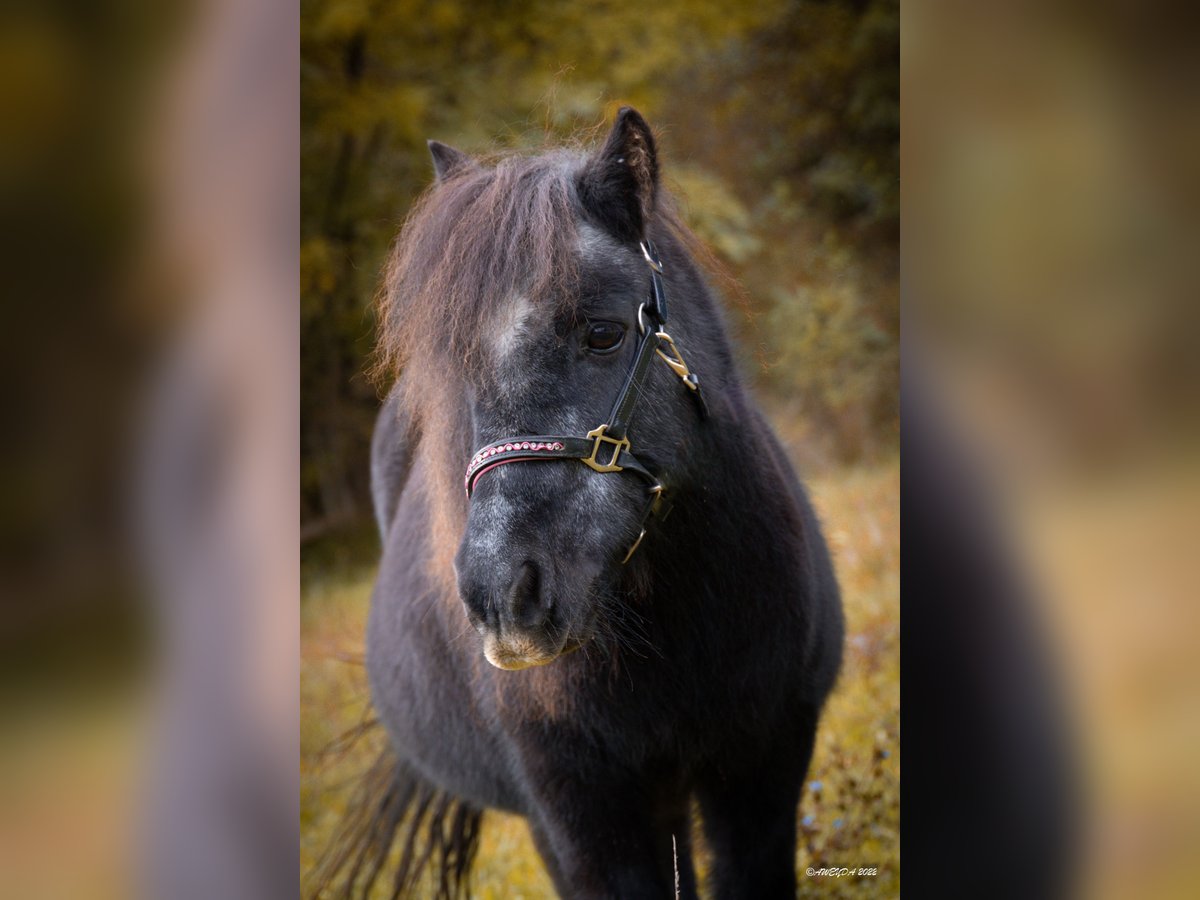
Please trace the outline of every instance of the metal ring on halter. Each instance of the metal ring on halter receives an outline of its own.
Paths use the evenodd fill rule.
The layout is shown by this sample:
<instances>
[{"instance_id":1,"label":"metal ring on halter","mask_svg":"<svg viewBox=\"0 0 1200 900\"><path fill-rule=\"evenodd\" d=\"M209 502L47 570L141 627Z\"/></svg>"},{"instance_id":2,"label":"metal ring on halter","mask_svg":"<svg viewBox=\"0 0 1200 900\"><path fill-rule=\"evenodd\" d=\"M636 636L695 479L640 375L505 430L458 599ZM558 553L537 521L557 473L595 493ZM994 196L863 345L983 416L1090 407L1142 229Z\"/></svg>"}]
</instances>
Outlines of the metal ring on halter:
<instances>
[{"instance_id":1,"label":"metal ring on halter","mask_svg":"<svg viewBox=\"0 0 1200 900\"><path fill-rule=\"evenodd\" d=\"M645 301L638 306L637 317L639 333L644 335L646 332L646 327L643 319L646 306Z\"/></svg>"}]
</instances>

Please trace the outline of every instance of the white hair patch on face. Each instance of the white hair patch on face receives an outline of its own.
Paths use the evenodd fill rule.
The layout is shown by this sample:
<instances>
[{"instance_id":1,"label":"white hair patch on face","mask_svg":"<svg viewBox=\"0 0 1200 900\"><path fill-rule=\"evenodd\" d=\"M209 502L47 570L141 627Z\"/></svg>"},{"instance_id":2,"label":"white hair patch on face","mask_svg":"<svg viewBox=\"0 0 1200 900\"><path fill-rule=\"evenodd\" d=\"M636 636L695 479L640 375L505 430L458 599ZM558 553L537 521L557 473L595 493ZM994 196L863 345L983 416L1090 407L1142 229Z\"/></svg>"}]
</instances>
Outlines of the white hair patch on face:
<instances>
[{"instance_id":1,"label":"white hair patch on face","mask_svg":"<svg viewBox=\"0 0 1200 900\"><path fill-rule=\"evenodd\" d=\"M492 336L492 348L497 362L501 363L519 348L523 340L529 333L528 324L534 312L533 304L524 296L516 295L500 306L496 313Z\"/></svg>"},{"instance_id":2,"label":"white hair patch on face","mask_svg":"<svg viewBox=\"0 0 1200 900\"><path fill-rule=\"evenodd\" d=\"M581 259L586 264L598 265L607 267L618 266L627 273L632 274L637 271L641 258L611 235L585 222L580 222L577 227L577 249Z\"/></svg>"},{"instance_id":3,"label":"white hair patch on face","mask_svg":"<svg viewBox=\"0 0 1200 900\"><path fill-rule=\"evenodd\" d=\"M585 222L581 222L578 226L578 241L577 246L581 257L588 261L601 260L610 255L617 246L616 242L604 232Z\"/></svg>"}]
</instances>

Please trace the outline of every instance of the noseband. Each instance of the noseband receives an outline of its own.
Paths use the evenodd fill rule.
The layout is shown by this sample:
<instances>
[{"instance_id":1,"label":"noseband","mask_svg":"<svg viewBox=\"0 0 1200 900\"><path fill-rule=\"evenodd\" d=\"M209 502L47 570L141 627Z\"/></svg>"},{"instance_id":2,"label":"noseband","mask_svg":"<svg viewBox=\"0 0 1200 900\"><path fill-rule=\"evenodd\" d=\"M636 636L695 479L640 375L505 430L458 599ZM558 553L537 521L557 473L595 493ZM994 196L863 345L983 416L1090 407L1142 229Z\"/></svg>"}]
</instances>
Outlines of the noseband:
<instances>
[{"instance_id":1,"label":"noseband","mask_svg":"<svg viewBox=\"0 0 1200 900\"><path fill-rule=\"evenodd\" d=\"M484 446L474 454L467 468L465 479L466 494L470 498L479 480L484 474L501 465L516 462L575 459L601 474L629 471L644 479L649 485L647 503L642 517L640 533L622 561L627 563L645 535L647 522L661 504L664 486L632 453L628 432L653 357L660 357L680 379L696 402L702 417L707 415L697 376L690 372L671 336L666 332L667 304L662 262L648 239L639 245L652 274L650 296L638 309L638 326L641 337L633 363L606 422L588 432L586 436L541 435L510 437Z\"/></svg>"}]
</instances>

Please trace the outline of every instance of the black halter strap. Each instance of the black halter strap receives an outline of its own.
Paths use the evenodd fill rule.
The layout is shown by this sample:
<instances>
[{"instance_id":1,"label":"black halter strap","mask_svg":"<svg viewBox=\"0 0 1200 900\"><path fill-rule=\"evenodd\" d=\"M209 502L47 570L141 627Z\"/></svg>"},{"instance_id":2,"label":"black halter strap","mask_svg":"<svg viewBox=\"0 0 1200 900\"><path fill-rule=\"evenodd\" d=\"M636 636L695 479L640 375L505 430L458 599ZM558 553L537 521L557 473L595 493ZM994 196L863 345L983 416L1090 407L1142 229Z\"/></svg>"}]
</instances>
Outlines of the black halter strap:
<instances>
[{"instance_id":1,"label":"black halter strap","mask_svg":"<svg viewBox=\"0 0 1200 900\"><path fill-rule=\"evenodd\" d=\"M661 483L632 453L628 432L644 389L651 362L658 355L681 380L697 403L702 417L708 415L697 376L690 372L673 340L665 330L667 303L662 264L652 244L645 240L640 246L651 272L651 289L648 299L638 309L639 342L634 361L605 423L588 432L586 437L550 435L521 436L508 438L488 444L474 454L467 468L465 482L467 497L471 496L479 479L490 470L506 463L575 458L599 473L630 471L649 482L649 492L640 534L623 561L628 561L644 536L646 522L660 505L663 489Z\"/></svg>"}]
</instances>

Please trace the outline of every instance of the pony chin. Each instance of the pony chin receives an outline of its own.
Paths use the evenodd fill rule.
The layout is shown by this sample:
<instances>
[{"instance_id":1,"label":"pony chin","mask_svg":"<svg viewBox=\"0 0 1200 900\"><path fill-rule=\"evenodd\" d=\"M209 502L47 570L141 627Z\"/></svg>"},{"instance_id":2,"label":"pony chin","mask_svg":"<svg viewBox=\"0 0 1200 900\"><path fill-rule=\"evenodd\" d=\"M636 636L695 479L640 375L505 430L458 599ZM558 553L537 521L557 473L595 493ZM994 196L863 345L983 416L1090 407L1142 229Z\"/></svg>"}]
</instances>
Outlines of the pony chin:
<instances>
[{"instance_id":1,"label":"pony chin","mask_svg":"<svg viewBox=\"0 0 1200 900\"><path fill-rule=\"evenodd\" d=\"M530 642L519 638L504 639L488 632L483 638L484 656L490 664L497 668L508 671L516 671L549 664L559 658L562 654L561 650L548 654Z\"/></svg>"}]
</instances>

